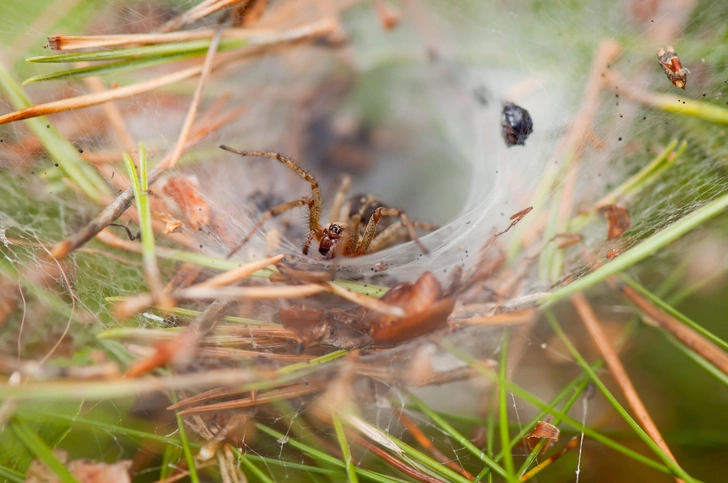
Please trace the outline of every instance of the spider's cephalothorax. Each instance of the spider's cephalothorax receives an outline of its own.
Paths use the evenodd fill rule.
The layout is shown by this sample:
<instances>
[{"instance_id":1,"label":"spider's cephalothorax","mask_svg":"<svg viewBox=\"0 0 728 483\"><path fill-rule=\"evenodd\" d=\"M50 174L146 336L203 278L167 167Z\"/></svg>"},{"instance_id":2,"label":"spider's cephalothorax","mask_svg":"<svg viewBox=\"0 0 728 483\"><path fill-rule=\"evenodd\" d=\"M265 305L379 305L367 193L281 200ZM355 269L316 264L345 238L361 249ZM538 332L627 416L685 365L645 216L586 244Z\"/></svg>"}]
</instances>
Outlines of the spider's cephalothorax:
<instances>
[{"instance_id":1,"label":"spider's cephalothorax","mask_svg":"<svg viewBox=\"0 0 728 483\"><path fill-rule=\"evenodd\" d=\"M303 253L307 255L311 244L315 239L319 244L319 253L327 259L331 259L339 255L354 257L377 251L407 238L411 239L427 254L426 249L418 239L415 227L431 231L437 228L434 225L410 221L403 210L386 206L377 198L370 195L356 195L344 201L351 180L348 176L344 178L334 201L331 213L333 219L325 226L320 225L322 206L321 190L315 177L284 155L273 152L240 151L221 145L222 149L244 156L260 156L276 159L311 184L311 195L295 200L282 203L269 209L261 218L251 231L229 254L228 258L238 251L264 223L268 219L296 207L307 206L309 210L308 220L310 233L303 246ZM393 222L391 218L399 218L399 222Z\"/></svg>"},{"instance_id":2,"label":"spider's cephalothorax","mask_svg":"<svg viewBox=\"0 0 728 483\"><path fill-rule=\"evenodd\" d=\"M331 223L324 229L319 242L319 253L325 257L325 259L330 259L334 258L339 250L340 245L339 244L342 240L342 238L348 238L348 226L343 223ZM306 245L303 250L304 254L307 254L308 250L308 246ZM346 244L346 239L341 244L343 248ZM348 254L346 249L344 249L344 255Z\"/></svg>"}]
</instances>

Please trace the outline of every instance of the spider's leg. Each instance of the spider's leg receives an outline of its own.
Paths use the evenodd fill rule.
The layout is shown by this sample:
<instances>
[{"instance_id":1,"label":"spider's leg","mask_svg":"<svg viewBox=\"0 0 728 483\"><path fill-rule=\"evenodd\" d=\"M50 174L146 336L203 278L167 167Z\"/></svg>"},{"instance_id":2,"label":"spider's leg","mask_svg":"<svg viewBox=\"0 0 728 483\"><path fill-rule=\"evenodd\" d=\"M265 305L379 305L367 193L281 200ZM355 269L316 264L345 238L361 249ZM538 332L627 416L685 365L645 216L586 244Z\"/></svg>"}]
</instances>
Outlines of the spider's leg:
<instances>
[{"instance_id":1,"label":"spider's leg","mask_svg":"<svg viewBox=\"0 0 728 483\"><path fill-rule=\"evenodd\" d=\"M401 240L407 239L407 235L403 231L403 225L400 221L389 226L373 238L369 246L369 252L377 252L392 245Z\"/></svg>"},{"instance_id":2,"label":"spider's leg","mask_svg":"<svg viewBox=\"0 0 728 483\"><path fill-rule=\"evenodd\" d=\"M429 253L425 246L420 242L415 230L415 227L403 210L395 208L379 207L374 213L367 224L363 238L358 249L358 254L362 255L369 252L369 248L375 236L378 223L382 216L391 216L400 218L402 223L406 227L410 237L420 248L425 254Z\"/></svg>"},{"instance_id":3,"label":"spider's leg","mask_svg":"<svg viewBox=\"0 0 728 483\"><path fill-rule=\"evenodd\" d=\"M267 220L284 212L300 206L311 206L313 200L309 197L305 197L300 199L282 203L268 210L258 221L252 229L240 243L227 255L226 259L230 258L236 253L245 245Z\"/></svg>"},{"instance_id":4,"label":"spider's leg","mask_svg":"<svg viewBox=\"0 0 728 483\"><path fill-rule=\"evenodd\" d=\"M375 236L369 247L369 252L376 252L388 247L402 240L409 240L409 236L401 231L404 227L403 223L400 221L388 227L380 233ZM437 225L415 221L411 222L415 227L423 230L432 231L436 230L438 227Z\"/></svg>"},{"instance_id":5,"label":"spider's leg","mask_svg":"<svg viewBox=\"0 0 728 483\"><path fill-rule=\"evenodd\" d=\"M341 180L340 185L337 191L331 210L329 218L329 223L333 223L337 221L344 220L347 216L340 216L340 212L346 196L351 185L351 175L344 175Z\"/></svg>"},{"instance_id":6,"label":"spider's leg","mask_svg":"<svg viewBox=\"0 0 728 483\"><path fill-rule=\"evenodd\" d=\"M320 230L319 224L321 216L322 206L322 197L320 188L317 180L315 176L303 169L295 162L286 156L276 152L262 151L240 151L221 144L220 148L238 155L245 156L256 156L272 158L276 159L293 171L300 177L311 184L312 195L309 199L309 227L311 232Z\"/></svg>"}]
</instances>

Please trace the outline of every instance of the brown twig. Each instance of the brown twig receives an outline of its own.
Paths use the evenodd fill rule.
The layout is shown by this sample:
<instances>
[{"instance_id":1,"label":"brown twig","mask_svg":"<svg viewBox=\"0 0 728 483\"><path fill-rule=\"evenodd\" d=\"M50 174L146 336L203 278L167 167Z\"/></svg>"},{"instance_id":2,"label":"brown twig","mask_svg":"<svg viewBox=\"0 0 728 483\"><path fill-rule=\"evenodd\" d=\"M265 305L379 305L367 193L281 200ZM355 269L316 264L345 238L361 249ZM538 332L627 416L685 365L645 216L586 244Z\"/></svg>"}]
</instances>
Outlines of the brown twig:
<instances>
[{"instance_id":1,"label":"brown twig","mask_svg":"<svg viewBox=\"0 0 728 483\"><path fill-rule=\"evenodd\" d=\"M677 463L665 441L641 400L630 380L614 349L604 333L591 307L583 294L579 293L571 297L572 303L575 307L590 335L594 341L638 420L646 432L667 456ZM678 483L684 481L676 477Z\"/></svg>"}]
</instances>

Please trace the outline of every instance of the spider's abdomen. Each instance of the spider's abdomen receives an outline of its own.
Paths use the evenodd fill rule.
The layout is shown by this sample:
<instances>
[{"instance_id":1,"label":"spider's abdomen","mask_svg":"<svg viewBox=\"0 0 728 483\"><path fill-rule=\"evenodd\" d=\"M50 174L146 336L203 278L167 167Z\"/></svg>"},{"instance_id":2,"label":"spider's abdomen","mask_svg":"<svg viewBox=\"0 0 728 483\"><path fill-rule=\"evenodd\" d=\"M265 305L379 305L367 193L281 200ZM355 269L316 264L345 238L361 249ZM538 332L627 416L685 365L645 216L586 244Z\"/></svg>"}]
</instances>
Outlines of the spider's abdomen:
<instances>
[{"instance_id":1,"label":"spider's abdomen","mask_svg":"<svg viewBox=\"0 0 728 483\"><path fill-rule=\"evenodd\" d=\"M359 194L349 197L343 206L342 213L349 221L358 214L361 220L360 229L364 229L376 210L381 207L388 207L380 199L370 194ZM380 220L378 224L376 233L379 233L392 224L392 219L388 217Z\"/></svg>"}]
</instances>

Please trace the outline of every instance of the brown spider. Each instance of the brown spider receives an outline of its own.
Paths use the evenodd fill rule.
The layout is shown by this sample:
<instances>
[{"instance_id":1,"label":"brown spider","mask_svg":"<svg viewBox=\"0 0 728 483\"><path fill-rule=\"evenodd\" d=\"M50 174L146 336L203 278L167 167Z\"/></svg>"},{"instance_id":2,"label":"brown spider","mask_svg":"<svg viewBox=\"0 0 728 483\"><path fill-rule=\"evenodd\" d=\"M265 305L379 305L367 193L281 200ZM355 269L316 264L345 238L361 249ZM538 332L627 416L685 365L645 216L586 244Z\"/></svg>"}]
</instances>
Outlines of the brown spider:
<instances>
[{"instance_id":1,"label":"brown spider","mask_svg":"<svg viewBox=\"0 0 728 483\"><path fill-rule=\"evenodd\" d=\"M344 200L351 183L351 178L347 176L343 179L334 201L331 213L331 220L327 226L320 225L322 210L322 199L321 190L315 176L305 170L288 157L276 152L241 151L222 145L221 149L243 156L258 156L276 159L311 184L312 195L282 203L267 210L250 232L229 254L228 259L247 243L258 229L270 218L297 207L307 206L309 211L308 220L310 232L302 248L303 254L307 255L311 244L315 239L319 244L319 253L327 259L331 259L338 255L349 257L355 257L378 251L399 241L407 236L415 242L424 253L429 253L417 236L415 227L431 231L437 229L435 225L411 221L403 210L386 206L378 199L371 195L357 195ZM400 218L400 222L380 221L384 217ZM333 221L341 218L347 221Z\"/></svg>"}]
</instances>

